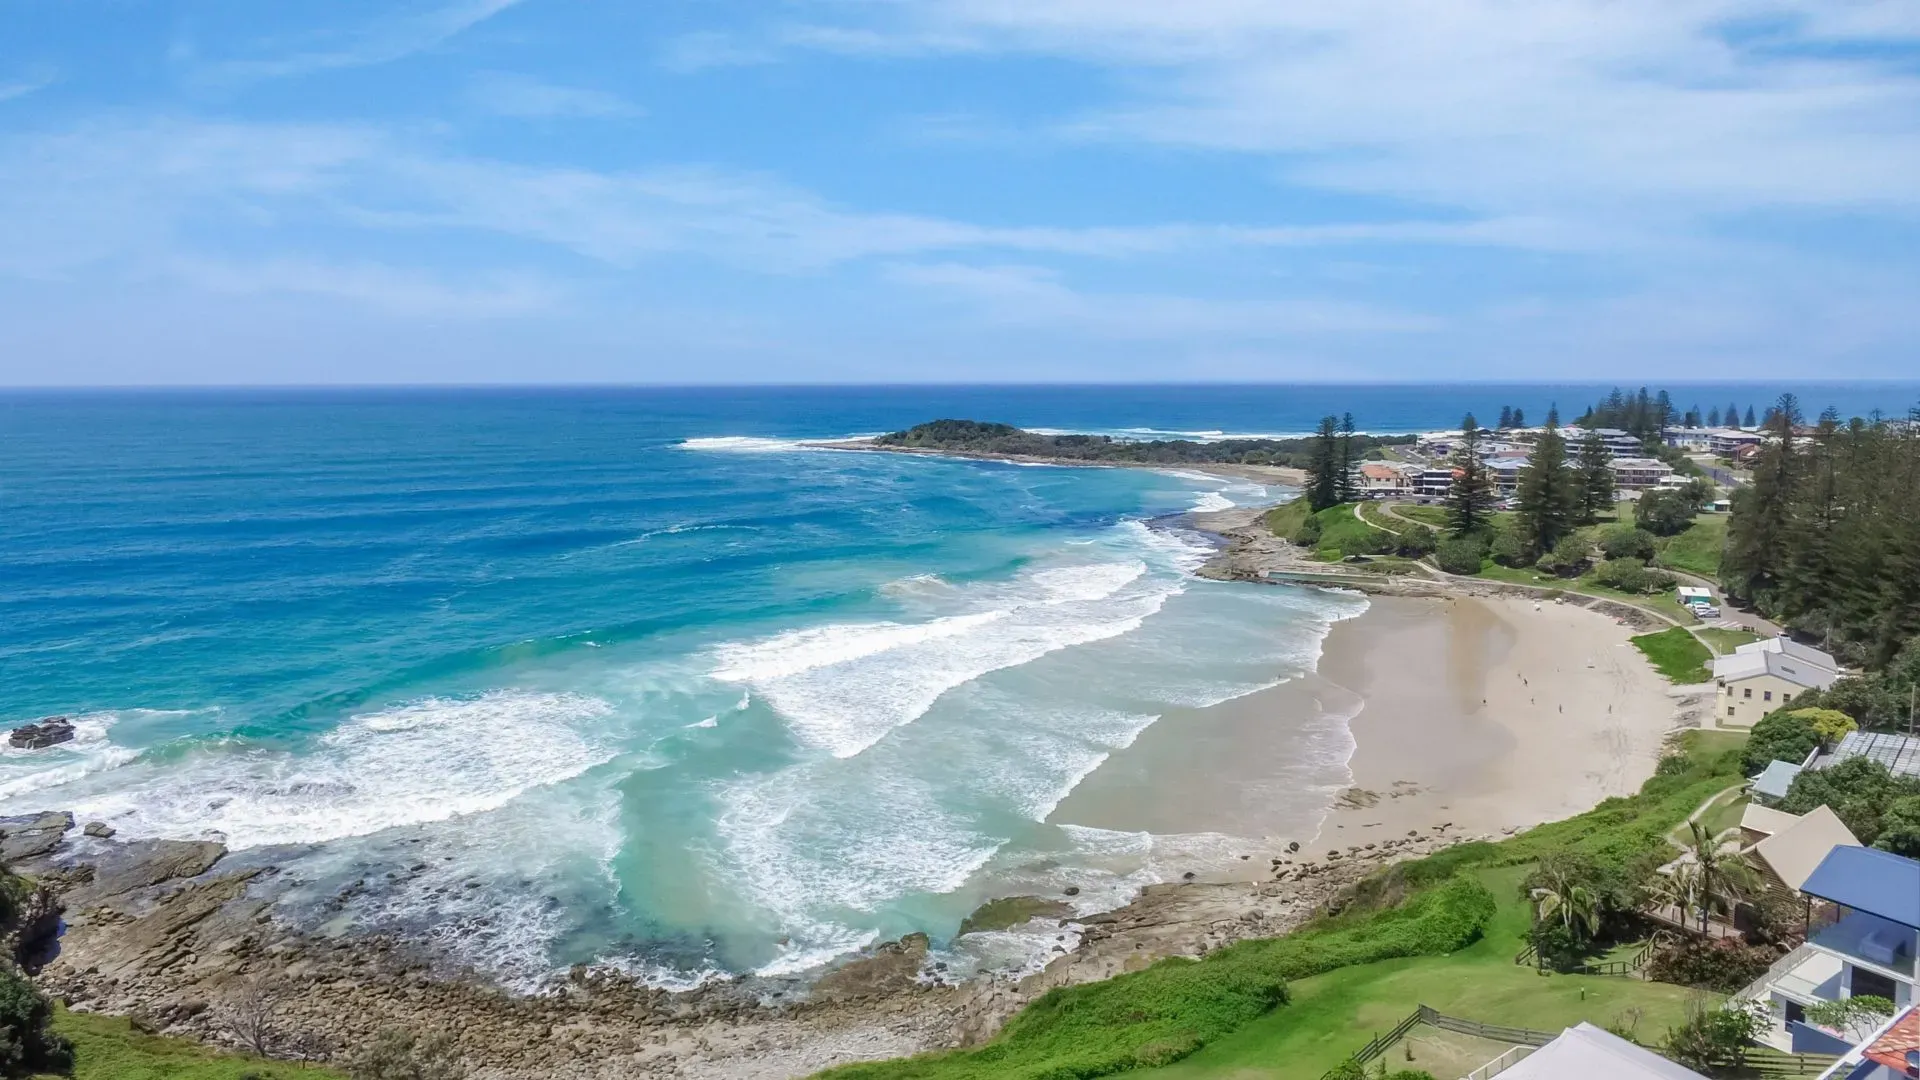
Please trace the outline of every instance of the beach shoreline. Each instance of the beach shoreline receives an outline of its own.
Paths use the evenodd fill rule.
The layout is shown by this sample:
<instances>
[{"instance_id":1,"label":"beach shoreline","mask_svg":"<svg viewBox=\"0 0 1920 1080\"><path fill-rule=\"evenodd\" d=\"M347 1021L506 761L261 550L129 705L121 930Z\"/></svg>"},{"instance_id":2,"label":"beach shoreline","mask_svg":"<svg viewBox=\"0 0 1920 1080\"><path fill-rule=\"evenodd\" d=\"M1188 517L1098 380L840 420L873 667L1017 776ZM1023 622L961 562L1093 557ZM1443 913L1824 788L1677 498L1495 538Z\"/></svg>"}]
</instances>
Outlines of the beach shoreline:
<instances>
[{"instance_id":1,"label":"beach shoreline","mask_svg":"<svg viewBox=\"0 0 1920 1080\"><path fill-rule=\"evenodd\" d=\"M45 982L79 1008L157 1016L168 1029L218 1041L227 1037L212 1003L268 982L281 994L287 1023L343 1045L390 1025L435 1028L452 1020L479 1077L672 1076L785 1080L840 1063L978 1043L1046 989L1110 977L1166 956L1198 956L1242 938L1282 935L1321 911L1344 888L1386 862L1430 853L1463 840L1496 837L1585 810L1609 795L1629 793L1652 772L1676 712L1656 674L1625 641L1631 629L1582 606L1482 594L1452 582L1422 580L1419 596L1373 595L1368 610L1330 626L1312 672L1238 698L1166 717L1084 779L1049 820L1162 834L1214 832L1233 841L1237 856L1148 887L1114 910L1032 925L1061 930L1054 960L1028 976L986 974L955 983L932 971L924 935L869 949L805 995L738 978L680 994L649 988L618 972L580 968L551 994L517 997L474 977L439 974L411 942L336 938L279 923L257 891L275 876L273 868L222 869L220 846L160 840L121 845L82 838L71 822L28 864L72 896L69 931ZM1243 564L1217 576L1270 582L1257 557L1260 510L1191 515L1181 526L1237 525L1242 535L1222 542ZM1298 745L1287 726L1310 716L1325 735L1313 776L1289 773L1261 748ZM1275 783L1309 783L1326 807L1310 826L1298 812L1281 822L1273 811ZM174 868L160 878L142 868L125 894L104 894L99 881L125 867L131 852ZM1297 559L1288 546L1270 549L1273 559ZM529 1028L555 1036L528 1041Z\"/></svg>"},{"instance_id":2,"label":"beach shoreline","mask_svg":"<svg viewBox=\"0 0 1920 1080\"><path fill-rule=\"evenodd\" d=\"M1308 475L1305 470L1284 466L1255 465L1215 462L1153 462L1097 461L1046 455L998 454L882 445L870 438L840 440L806 441L798 445L809 449L896 454L918 457L1074 468L1118 468L1189 472L1225 479L1252 481L1273 486L1300 487L1306 483Z\"/></svg>"}]
</instances>

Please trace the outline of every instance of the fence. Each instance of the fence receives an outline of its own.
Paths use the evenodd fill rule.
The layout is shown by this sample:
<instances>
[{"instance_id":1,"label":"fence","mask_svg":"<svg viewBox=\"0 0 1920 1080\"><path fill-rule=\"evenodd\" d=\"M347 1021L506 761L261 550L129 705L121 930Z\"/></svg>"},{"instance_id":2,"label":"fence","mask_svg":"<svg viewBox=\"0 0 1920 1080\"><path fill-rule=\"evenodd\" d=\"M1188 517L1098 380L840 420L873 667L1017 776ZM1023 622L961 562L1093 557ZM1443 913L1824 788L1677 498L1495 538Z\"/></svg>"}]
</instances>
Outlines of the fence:
<instances>
[{"instance_id":1,"label":"fence","mask_svg":"<svg viewBox=\"0 0 1920 1080\"><path fill-rule=\"evenodd\" d=\"M1444 1030L1527 1047L1529 1051L1553 1040L1558 1034L1527 1029L1488 1024L1445 1015L1429 1007L1422 1005L1387 1032L1376 1037L1350 1057L1351 1062L1363 1066L1382 1055L1416 1026L1423 1024ZM1321 1079L1328 1080L1339 1070L1333 1070Z\"/></svg>"},{"instance_id":2,"label":"fence","mask_svg":"<svg viewBox=\"0 0 1920 1080\"><path fill-rule=\"evenodd\" d=\"M1653 942L1649 941L1627 959L1585 963L1568 969L1563 973L1598 975L1632 975L1645 967L1651 955ZM1530 943L1513 958L1516 965L1538 964L1540 959L1534 945Z\"/></svg>"},{"instance_id":3,"label":"fence","mask_svg":"<svg viewBox=\"0 0 1920 1080\"><path fill-rule=\"evenodd\" d=\"M1534 1052L1535 1046L1518 1045L1510 1048L1492 1061L1474 1070L1466 1076L1463 1080L1489 1080Z\"/></svg>"},{"instance_id":4,"label":"fence","mask_svg":"<svg viewBox=\"0 0 1920 1080\"><path fill-rule=\"evenodd\" d=\"M1820 1076L1839 1059L1833 1055L1785 1052L1767 1048L1753 1047L1745 1051L1745 1063L1752 1072L1763 1078L1811 1078Z\"/></svg>"}]
</instances>

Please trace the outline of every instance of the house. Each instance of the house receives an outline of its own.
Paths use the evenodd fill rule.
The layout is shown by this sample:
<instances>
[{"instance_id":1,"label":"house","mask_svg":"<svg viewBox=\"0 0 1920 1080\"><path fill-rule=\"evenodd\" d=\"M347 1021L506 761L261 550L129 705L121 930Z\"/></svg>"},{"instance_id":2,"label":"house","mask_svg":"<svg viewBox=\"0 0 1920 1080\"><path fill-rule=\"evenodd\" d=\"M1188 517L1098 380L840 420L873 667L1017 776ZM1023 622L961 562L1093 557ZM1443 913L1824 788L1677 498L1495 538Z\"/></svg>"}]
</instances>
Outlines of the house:
<instances>
[{"instance_id":1,"label":"house","mask_svg":"<svg viewBox=\"0 0 1920 1080\"><path fill-rule=\"evenodd\" d=\"M1845 845L1831 848L1798 890L1807 898L1806 940L1735 998L1764 1005L1773 1023L1759 1035L1760 1041L1777 1049L1799 1052L1844 1053L1852 1042L1806 1021L1806 1007L1863 994L1886 998L1902 1010L1915 1003L1915 958L1920 939L1920 863L1877 849Z\"/></svg>"},{"instance_id":2,"label":"house","mask_svg":"<svg viewBox=\"0 0 1920 1080\"><path fill-rule=\"evenodd\" d=\"M1674 475L1674 469L1664 462L1652 458L1616 456L1610 464L1616 488L1628 490L1644 490L1659 486L1664 478Z\"/></svg>"},{"instance_id":3,"label":"house","mask_svg":"<svg viewBox=\"0 0 1920 1080\"><path fill-rule=\"evenodd\" d=\"M1503 496L1511 495L1518 489L1520 474L1528 463L1529 457L1510 455L1486 458L1483 463L1490 478Z\"/></svg>"},{"instance_id":4,"label":"house","mask_svg":"<svg viewBox=\"0 0 1920 1080\"><path fill-rule=\"evenodd\" d=\"M1621 429L1609 428L1592 429L1592 433L1598 436L1615 458L1643 456L1646 452L1646 445L1639 438ZM1569 441L1576 443L1585 438L1583 434L1569 433Z\"/></svg>"},{"instance_id":5,"label":"house","mask_svg":"<svg viewBox=\"0 0 1920 1080\"><path fill-rule=\"evenodd\" d=\"M1582 1021L1539 1048L1515 1047L1470 1074L1475 1078L1498 1076L1508 1080L1703 1080L1701 1075L1634 1043Z\"/></svg>"},{"instance_id":6,"label":"house","mask_svg":"<svg viewBox=\"0 0 1920 1080\"><path fill-rule=\"evenodd\" d=\"M1737 429L1717 429L1709 433L1708 448L1710 453L1718 457L1729 458L1733 457L1741 446L1759 446L1765 437L1761 433L1745 431Z\"/></svg>"},{"instance_id":7,"label":"house","mask_svg":"<svg viewBox=\"0 0 1920 1080\"><path fill-rule=\"evenodd\" d=\"M1736 646L1735 655L1744 655L1758 653L1778 653L1803 663L1838 672L1839 666L1831 654L1782 635Z\"/></svg>"},{"instance_id":8,"label":"house","mask_svg":"<svg viewBox=\"0 0 1920 1080\"><path fill-rule=\"evenodd\" d=\"M1413 481L1406 466L1377 462L1365 462L1357 468L1362 490L1370 496L1405 494L1413 490Z\"/></svg>"},{"instance_id":9,"label":"house","mask_svg":"<svg viewBox=\"0 0 1920 1080\"><path fill-rule=\"evenodd\" d=\"M1900 1010L1840 1057L1818 1080L1890 1080L1920 1076L1920 1009Z\"/></svg>"},{"instance_id":10,"label":"house","mask_svg":"<svg viewBox=\"0 0 1920 1080\"><path fill-rule=\"evenodd\" d=\"M1860 842L1829 807L1822 805L1804 815L1794 815L1751 804L1743 815L1741 826L1743 840L1752 837L1742 847L1750 862L1761 873L1769 888L1799 895L1806 881L1832 850L1844 846L1860 846Z\"/></svg>"},{"instance_id":11,"label":"house","mask_svg":"<svg viewBox=\"0 0 1920 1080\"><path fill-rule=\"evenodd\" d=\"M1802 770L1802 765L1775 759L1754 780L1750 789L1752 795L1764 803L1776 803L1786 797L1793 781Z\"/></svg>"},{"instance_id":12,"label":"house","mask_svg":"<svg viewBox=\"0 0 1920 1080\"><path fill-rule=\"evenodd\" d=\"M1718 691L1714 715L1721 727L1750 727L1768 712L1810 689L1825 689L1839 678L1830 657L1823 663L1802 660L1785 650L1769 651L1762 650L1724 655L1713 660L1713 676Z\"/></svg>"},{"instance_id":13,"label":"house","mask_svg":"<svg viewBox=\"0 0 1920 1080\"><path fill-rule=\"evenodd\" d=\"M1702 451L1710 449L1711 435L1716 429L1700 428L1669 428L1663 434L1663 441L1669 446L1691 451Z\"/></svg>"},{"instance_id":14,"label":"house","mask_svg":"<svg viewBox=\"0 0 1920 1080\"><path fill-rule=\"evenodd\" d=\"M1754 464L1758 457L1761 449L1758 444L1748 444L1737 447L1732 456L1733 462L1738 465L1750 467Z\"/></svg>"}]
</instances>

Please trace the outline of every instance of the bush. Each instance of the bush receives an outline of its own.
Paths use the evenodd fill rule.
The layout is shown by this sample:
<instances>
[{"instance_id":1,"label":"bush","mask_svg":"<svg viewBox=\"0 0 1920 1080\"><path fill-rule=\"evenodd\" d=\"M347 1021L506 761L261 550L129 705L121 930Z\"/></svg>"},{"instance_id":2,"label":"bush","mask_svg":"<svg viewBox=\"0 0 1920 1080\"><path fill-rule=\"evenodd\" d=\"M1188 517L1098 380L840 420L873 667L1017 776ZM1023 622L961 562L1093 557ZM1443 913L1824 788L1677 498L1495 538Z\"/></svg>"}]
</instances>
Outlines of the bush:
<instances>
[{"instance_id":1,"label":"bush","mask_svg":"<svg viewBox=\"0 0 1920 1080\"><path fill-rule=\"evenodd\" d=\"M1302 521L1291 537L1293 543L1298 546L1311 548L1317 546L1322 536L1323 526L1316 516L1307 516Z\"/></svg>"},{"instance_id":2,"label":"bush","mask_svg":"<svg viewBox=\"0 0 1920 1080\"><path fill-rule=\"evenodd\" d=\"M1586 570L1593 546L1578 533L1573 533L1561 539L1552 552L1540 558L1536 564L1539 570L1562 577L1577 577Z\"/></svg>"},{"instance_id":3,"label":"bush","mask_svg":"<svg viewBox=\"0 0 1920 1080\"><path fill-rule=\"evenodd\" d=\"M1807 721L1824 746L1836 745L1844 735L1858 730L1858 725L1851 716L1839 710L1814 707L1793 710L1790 715Z\"/></svg>"},{"instance_id":4,"label":"bush","mask_svg":"<svg viewBox=\"0 0 1920 1080\"><path fill-rule=\"evenodd\" d=\"M1643 493L1635 505L1634 517L1637 524L1656 536L1673 536L1685 531L1692 525L1699 506L1684 492L1651 490Z\"/></svg>"},{"instance_id":5,"label":"bush","mask_svg":"<svg viewBox=\"0 0 1920 1080\"><path fill-rule=\"evenodd\" d=\"M1496 531L1489 544L1488 554L1500 565L1516 568L1531 565L1535 557L1519 534L1511 528L1504 528Z\"/></svg>"},{"instance_id":6,"label":"bush","mask_svg":"<svg viewBox=\"0 0 1920 1080\"><path fill-rule=\"evenodd\" d=\"M1435 560L1440 569L1453 574L1469 575L1476 574L1481 570L1484 550L1480 542L1473 537L1460 537L1443 542L1436 550Z\"/></svg>"},{"instance_id":7,"label":"bush","mask_svg":"<svg viewBox=\"0 0 1920 1080\"><path fill-rule=\"evenodd\" d=\"M1764 946L1749 946L1732 939L1709 941L1687 937L1663 946L1648 960L1645 976L1652 980L1723 993L1731 993L1745 987L1764 974L1779 957L1778 950Z\"/></svg>"},{"instance_id":8,"label":"bush","mask_svg":"<svg viewBox=\"0 0 1920 1080\"><path fill-rule=\"evenodd\" d=\"M359 1048L348 1056L346 1068L351 1080L460 1080L465 1074L459 1064L449 1036L436 1034L422 1038L403 1028L389 1028L381 1032L374 1041Z\"/></svg>"},{"instance_id":9,"label":"bush","mask_svg":"<svg viewBox=\"0 0 1920 1080\"><path fill-rule=\"evenodd\" d=\"M1439 539L1434 530L1423 524L1416 524L1401 533L1399 539L1398 554L1411 558L1421 558L1436 551L1440 543Z\"/></svg>"},{"instance_id":10,"label":"bush","mask_svg":"<svg viewBox=\"0 0 1920 1080\"><path fill-rule=\"evenodd\" d=\"M1600 535L1600 547L1608 559L1639 559L1644 563L1652 560L1656 552L1656 538L1651 532L1633 525L1623 523L1608 527Z\"/></svg>"},{"instance_id":11,"label":"bush","mask_svg":"<svg viewBox=\"0 0 1920 1080\"><path fill-rule=\"evenodd\" d=\"M1748 1046L1761 1027L1757 1014L1740 1007L1720 1008L1694 1001L1689 1007L1689 1016L1680 1028L1670 1030L1662 1052L1668 1058L1697 1072L1717 1074L1721 1069L1737 1070L1744 1067Z\"/></svg>"},{"instance_id":12,"label":"bush","mask_svg":"<svg viewBox=\"0 0 1920 1080\"><path fill-rule=\"evenodd\" d=\"M1885 827L1882 817L1901 801L1920 794L1920 779L1893 775L1882 765L1868 758L1854 757L1818 770L1803 770L1795 779L1780 807L1788 813L1804 814L1823 804L1829 806L1862 844L1874 845Z\"/></svg>"},{"instance_id":13,"label":"bush","mask_svg":"<svg viewBox=\"0 0 1920 1080\"><path fill-rule=\"evenodd\" d=\"M1618 590L1639 595L1654 595L1673 587L1675 580L1672 575L1646 566L1642 561L1632 558L1606 560L1595 569L1594 578L1599 583Z\"/></svg>"},{"instance_id":14,"label":"bush","mask_svg":"<svg viewBox=\"0 0 1920 1080\"><path fill-rule=\"evenodd\" d=\"M1338 549L1343 557L1368 556L1390 554L1396 549L1396 537L1392 534L1377 530L1369 529L1364 532L1356 532L1340 538Z\"/></svg>"},{"instance_id":15,"label":"bush","mask_svg":"<svg viewBox=\"0 0 1920 1080\"><path fill-rule=\"evenodd\" d=\"M11 1077L67 1071L71 1066L71 1047L64 1038L48 1029L53 1012L51 1004L26 977L4 962L0 962L0 1074Z\"/></svg>"},{"instance_id":16,"label":"bush","mask_svg":"<svg viewBox=\"0 0 1920 1080\"><path fill-rule=\"evenodd\" d=\"M1920 796L1906 796L1893 801L1881 816L1881 833L1874 841L1874 847L1910 858L1920 858Z\"/></svg>"},{"instance_id":17,"label":"bush","mask_svg":"<svg viewBox=\"0 0 1920 1080\"><path fill-rule=\"evenodd\" d=\"M1822 742L1811 721L1800 713L1814 710L1777 710L1761 718L1752 728L1743 753L1743 770L1750 775L1756 774L1774 760L1782 760L1797 765L1804 761L1809 753Z\"/></svg>"}]
</instances>

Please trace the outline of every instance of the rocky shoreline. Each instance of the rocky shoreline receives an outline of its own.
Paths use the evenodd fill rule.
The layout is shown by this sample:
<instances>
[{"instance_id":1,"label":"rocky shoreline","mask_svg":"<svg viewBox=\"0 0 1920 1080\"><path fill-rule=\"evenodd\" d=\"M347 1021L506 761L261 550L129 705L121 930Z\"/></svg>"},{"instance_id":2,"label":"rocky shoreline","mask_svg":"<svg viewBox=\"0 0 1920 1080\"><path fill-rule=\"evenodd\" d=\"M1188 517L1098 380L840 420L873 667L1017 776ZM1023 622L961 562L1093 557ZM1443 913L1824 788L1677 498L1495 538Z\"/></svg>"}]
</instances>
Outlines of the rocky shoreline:
<instances>
[{"instance_id":1,"label":"rocky shoreline","mask_svg":"<svg viewBox=\"0 0 1920 1080\"><path fill-rule=\"evenodd\" d=\"M1077 468L1122 468L1178 471L1254 481L1265 484L1299 487L1307 482L1307 473L1303 470L1285 466L1235 464L1219 462L1168 462L1094 461L1085 459L1045 455L988 453L916 447L880 445L871 439L802 442L798 445L813 449L899 454L913 456Z\"/></svg>"},{"instance_id":2,"label":"rocky shoreline","mask_svg":"<svg viewBox=\"0 0 1920 1080\"><path fill-rule=\"evenodd\" d=\"M720 981L686 993L654 989L611 971L581 968L548 994L514 995L474 975L447 974L416 944L384 936L331 936L291 925L275 915L269 889L276 867L238 864L218 842L165 840L122 841L77 827L71 813L0 819L0 855L40 885L22 952L40 953L39 981L75 1009L129 1015L152 1030L236 1046L236 1017L251 1002L272 1001L274 1049L282 1056L325 1061L394 1026L449 1034L477 1078L604 1077L793 1078L837 1064L973 1044L991 1037L1008 1017L1044 990L1132 971L1162 956L1198 956L1239 939L1283 934L1322 909L1345 887L1382 862L1432 851L1462 839L1443 830L1340 852L1320 861L1273 858L1261 881L1154 885L1121 909L1076 920L1080 940L1041 971L1021 979L987 977L953 985L927 966L928 940L921 934L877 947L821 978L811 993L775 996L744 981ZM1052 913L1051 901L1034 897L1035 911Z\"/></svg>"}]
</instances>

